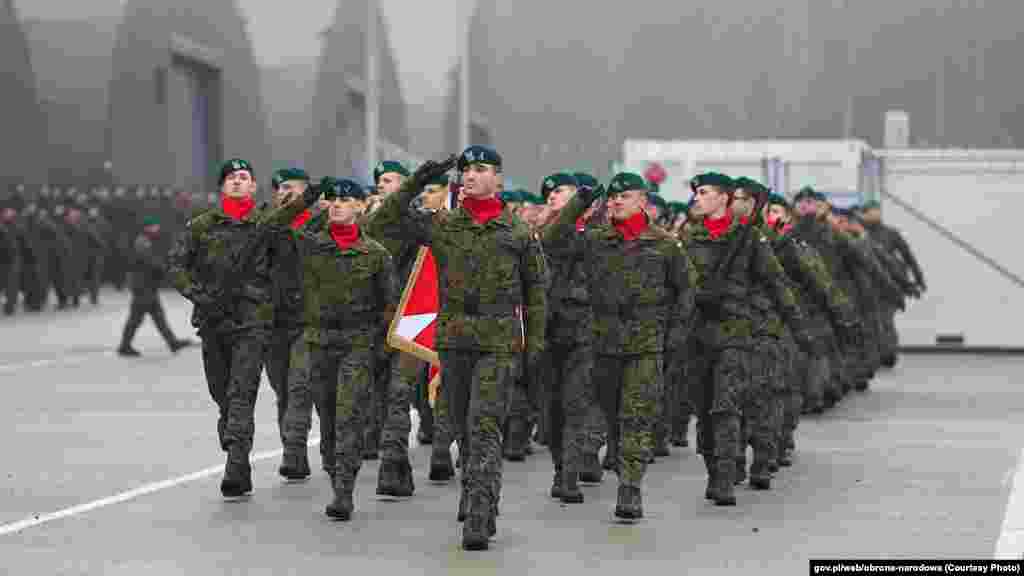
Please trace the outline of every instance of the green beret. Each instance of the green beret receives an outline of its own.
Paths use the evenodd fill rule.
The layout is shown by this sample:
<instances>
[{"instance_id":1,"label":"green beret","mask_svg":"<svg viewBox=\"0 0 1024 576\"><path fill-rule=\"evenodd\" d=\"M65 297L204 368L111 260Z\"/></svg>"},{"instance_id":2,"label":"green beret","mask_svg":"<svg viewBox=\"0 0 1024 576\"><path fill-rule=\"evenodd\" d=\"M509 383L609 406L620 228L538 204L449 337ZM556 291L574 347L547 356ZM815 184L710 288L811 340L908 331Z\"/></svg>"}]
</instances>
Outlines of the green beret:
<instances>
[{"instance_id":1,"label":"green beret","mask_svg":"<svg viewBox=\"0 0 1024 576\"><path fill-rule=\"evenodd\" d=\"M522 202L523 200L522 196L519 190L515 189L509 190L503 190L499 195L499 199L505 204L514 204Z\"/></svg>"},{"instance_id":2,"label":"green beret","mask_svg":"<svg viewBox=\"0 0 1024 576\"><path fill-rule=\"evenodd\" d=\"M779 205L784 207L788 207L789 205L786 199L782 196L778 194L772 193L768 195L767 205Z\"/></svg>"},{"instance_id":3,"label":"green beret","mask_svg":"<svg viewBox=\"0 0 1024 576\"><path fill-rule=\"evenodd\" d=\"M381 161L375 166L373 173L373 179L375 184L378 181L381 175L388 173L397 173L405 177L409 177L410 173L402 164L396 161Z\"/></svg>"},{"instance_id":4,"label":"green beret","mask_svg":"<svg viewBox=\"0 0 1024 576\"><path fill-rule=\"evenodd\" d=\"M524 192L523 197L523 203L531 205L545 205L546 201L545 197L527 192Z\"/></svg>"},{"instance_id":5,"label":"green beret","mask_svg":"<svg viewBox=\"0 0 1024 576\"><path fill-rule=\"evenodd\" d=\"M881 209L880 202L873 200L864 203L861 207L861 211L866 211L874 209Z\"/></svg>"},{"instance_id":6,"label":"green beret","mask_svg":"<svg viewBox=\"0 0 1024 576\"><path fill-rule=\"evenodd\" d=\"M500 170L502 166L502 159L495 149L484 146L474 145L467 148L460 156L457 162L457 166L458 170L462 171L468 166L474 164L483 164L493 166Z\"/></svg>"},{"instance_id":7,"label":"green beret","mask_svg":"<svg viewBox=\"0 0 1024 576\"><path fill-rule=\"evenodd\" d=\"M594 191L594 197L599 197L604 195L604 187L595 177L588 173L582 172L577 172L573 174L577 181L578 188L587 188Z\"/></svg>"},{"instance_id":8,"label":"green beret","mask_svg":"<svg viewBox=\"0 0 1024 576\"><path fill-rule=\"evenodd\" d=\"M326 200L330 201L339 198L354 198L358 200L365 200L367 196L366 191L362 185L350 179L337 179L331 178L328 187L323 187L324 181L321 182L321 189Z\"/></svg>"},{"instance_id":9,"label":"green beret","mask_svg":"<svg viewBox=\"0 0 1024 576\"><path fill-rule=\"evenodd\" d=\"M273 189L278 189L282 183L289 181L299 181L310 182L310 177L306 172L300 168L284 168L276 171L273 175L271 181Z\"/></svg>"},{"instance_id":10,"label":"green beret","mask_svg":"<svg viewBox=\"0 0 1024 576\"><path fill-rule=\"evenodd\" d=\"M615 175L611 180L608 187L609 195L612 196L631 190L641 190L648 191L649 187L643 178L639 174L628 172L622 172Z\"/></svg>"},{"instance_id":11,"label":"green beret","mask_svg":"<svg viewBox=\"0 0 1024 576\"><path fill-rule=\"evenodd\" d=\"M143 227L147 227L157 225L159 225L159 217L151 215L147 216L143 219Z\"/></svg>"},{"instance_id":12,"label":"green beret","mask_svg":"<svg viewBox=\"0 0 1024 576\"><path fill-rule=\"evenodd\" d=\"M749 192L753 195L766 194L770 192L768 188L759 182L751 178L745 177L741 177L734 180L734 185L737 190L741 188Z\"/></svg>"},{"instance_id":13,"label":"green beret","mask_svg":"<svg viewBox=\"0 0 1024 576\"><path fill-rule=\"evenodd\" d=\"M225 179L231 174L238 171L246 171L250 173L250 175L254 175L254 171L251 163L243 159L236 158L226 161L221 167L219 175L218 185L222 185Z\"/></svg>"},{"instance_id":14,"label":"green beret","mask_svg":"<svg viewBox=\"0 0 1024 576\"><path fill-rule=\"evenodd\" d=\"M702 186L714 186L728 190L733 190L736 186L735 181L727 175L715 172L709 172L700 174L691 179L690 186L693 191Z\"/></svg>"},{"instance_id":15,"label":"green beret","mask_svg":"<svg viewBox=\"0 0 1024 576\"><path fill-rule=\"evenodd\" d=\"M562 186L570 185L575 186L579 186L577 179L573 174L566 172L559 172L549 176L542 181L540 190L541 198L546 199L551 192Z\"/></svg>"}]
</instances>

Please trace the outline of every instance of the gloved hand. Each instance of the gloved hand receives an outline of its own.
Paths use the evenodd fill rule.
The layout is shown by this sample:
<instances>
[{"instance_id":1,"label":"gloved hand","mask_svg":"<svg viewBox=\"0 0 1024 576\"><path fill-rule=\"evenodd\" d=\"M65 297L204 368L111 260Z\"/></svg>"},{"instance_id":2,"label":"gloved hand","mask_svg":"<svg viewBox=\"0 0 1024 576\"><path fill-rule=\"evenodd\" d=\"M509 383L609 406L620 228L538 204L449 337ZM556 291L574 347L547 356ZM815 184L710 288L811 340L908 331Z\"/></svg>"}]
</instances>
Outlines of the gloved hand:
<instances>
[{"instance_id":1,"label":"gloved hand","mask_svg":"<svg viewBox=\"0 0 1024 576\"><path fill-rule=\"evenodd\" d=\"M428 160L421 165L414 173L412 177L415 183L416 189L422 189L430 182L436 178L448 172L455 166L457 159L457 155L452 155L440 163Z\"/></svg>"},{"instance_id":2,"label":"gloved hand","mask_svg":"<svg viewBox=\"0 0 1024 576\"><path fill-rule=\"evenodd\" d=\"M577 195L581 198L585 205L590 206L596 200L603 197L605 194L605 188L599 184L595 187L589 186L580 186L577 191Z\"/></svg>"}]
</instances>

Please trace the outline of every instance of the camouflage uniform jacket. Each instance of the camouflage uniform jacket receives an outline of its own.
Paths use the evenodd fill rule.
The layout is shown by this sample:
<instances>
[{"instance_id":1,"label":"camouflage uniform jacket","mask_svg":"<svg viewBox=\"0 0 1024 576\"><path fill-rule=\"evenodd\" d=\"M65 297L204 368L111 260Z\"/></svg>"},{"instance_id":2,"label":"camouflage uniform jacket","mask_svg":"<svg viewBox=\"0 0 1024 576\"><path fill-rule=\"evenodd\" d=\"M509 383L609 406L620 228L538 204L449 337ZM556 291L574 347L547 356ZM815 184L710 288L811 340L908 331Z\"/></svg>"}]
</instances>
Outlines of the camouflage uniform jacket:
<instances>
[{"instance_id":1,"label":"camouflage uniform jacket","mask_svg":"<svg viewBox=\"0 0 1024 576\"><path fill-rule=\"evenodd\" d=\"M848 296L832 278L825 263L816 249L804 241L789 234L781 234L774 230L769 229L767 233L777 256L787 274L794 281L794 292L809 318L813 320L824 320L828 323L850 324L856 322L856 312Z\"/></svg>"},{"instance_id":2,"label":"camouflage uniform jacket","mask_svg":"<svg viewBox=\"0 0 1024 576\"><path fill-rule=\"evenodd\" d=\"M548 342L564 346L581 347L592 345L594 338L594 314L591 306L589 273L585 262L586 244L585 233L577 229L576 222L582 212L578 211L583 202L575 202L565 206L557 218L546 226L541 233L541 242L550 273L548 295Z\"/></svg>"},{"instance_id":3,"label":"camouflage uniform jacket","mask_svg":"<svg viewBox=\"0 0 1024 576\"><path fill-rule=\"evenodd\" d=\"M251 329L270 329L273 323L274 307L271 256L272 232L284 224L275 218L281 211L270 210L265 204L255 208L240 221L234 220L219 207L208 210L189 221L185 230L171 250L168 259L168 272L173 286L186 298L195 304L191 323L202 331L229 332ZM233 287L232 294L223 293L228 286Z\"/></svg>"},{"instance_id":4,"label":"camouflage uniform jacket","mask_svg":"<svg viewBox=\"0 0 1024 576\"><path fill-rule=\"evenodd\" d=\"M621 356L659 354L684 348L692 325L694 291L696 275L678 240L657 228L650 227L631 241L626 241L610 222L587 230L583 236L583 253L594 320L594 352L600 355ZM563 224L573 223L587 208L578 196L564 209L559 219Z\"/></svg>"},{"instance_id":5,"label":"camouflage uniform jacket","mask_svg":"<svg viewBox=\"0 0 1024 576\"><path fill-rule=\"evenodd\" d=\"M915 282L919 285L924 285L924 278L920 267L908 244L897 229L881 224L864 225L869 234L881 243L888 253L893 254L898 261L912 272Z\"/></svg>"},{"instance_id":6,"label":"camouflage uniform jacket","mask_svg":"<svg viewBox=\"0 0 1024 576\"><path fill-rule=\"evenodd\" d=\"M717 238L712 238L702 221L695 222L687 231L685 244L698 273L698 301L703 323L701 336L705 345L712 348L749 347L760 315L753 303L753 291L759 285L773 304L770 308L777 308L788 325L804 328L806 320L789 285L789 280L771 248L768 239L755 228L748 237L748 245L739 251L728 270L718 270L717 275L724 281L718 286L723 292L719 295L721 303L715 310L701 304L716 299L709 292L712 288L709 277L720 266L719 262L729 254L735 237L743 232L738 218L734 218L728 230Z\"/></svg>"},{"instance_id":7,"label":"camouflage uniform jacket","mask_svg":"<svg viewBox=\"0 0 1024 576\"><path fill-rule=\"evenodd\" d=\"M438 268L440 311L437 320L435 343L436 348L511 353L522 352L524 320L516 311L525 310L525 330L526 350L533 360L543 351L547 310L545 289L547 274L540 246L524 223L507 208L497 217L483 224L477 224L462 206L452 211L429 212L416 209L410 204L418 192L413 179L409 179L398 192L389 196L373 216L382 219L378 226L396 226L412 243L430 245Z\"/></svg>"}]
</instances>

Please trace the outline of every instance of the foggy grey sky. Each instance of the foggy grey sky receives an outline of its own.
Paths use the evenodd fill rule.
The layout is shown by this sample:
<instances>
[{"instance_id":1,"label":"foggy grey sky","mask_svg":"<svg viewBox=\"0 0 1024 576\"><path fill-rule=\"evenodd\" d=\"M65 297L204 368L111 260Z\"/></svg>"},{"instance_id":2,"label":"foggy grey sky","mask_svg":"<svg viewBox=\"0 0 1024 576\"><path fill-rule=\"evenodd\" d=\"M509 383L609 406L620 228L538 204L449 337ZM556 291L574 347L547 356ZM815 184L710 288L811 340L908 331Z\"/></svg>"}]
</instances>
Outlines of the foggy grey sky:
<instances>
[{"instance_id":1,"label":"foggy grey sky","mask_svg":"<svg viewBox=\"0 0 1024 576\"><path fill-rule=\"evenodd\" d=\"M459 10L468 15L474 0L433 0L429 2L417 2L410 0L380 0L380 6L388 26L405 98L410 102L435 111L442 108L447 87L446 74L456 61L455 28ZM247 30L253 43L256 60L262 66L276 66L313 61L318 57L320 49L319 33L333 22L335 8L339 0L295 0L291 2L269 2L265 0L236 0L248 22ZM81 19L115 14L124 0L14 0L21 19Z\"/></svg>"}]
</instances>

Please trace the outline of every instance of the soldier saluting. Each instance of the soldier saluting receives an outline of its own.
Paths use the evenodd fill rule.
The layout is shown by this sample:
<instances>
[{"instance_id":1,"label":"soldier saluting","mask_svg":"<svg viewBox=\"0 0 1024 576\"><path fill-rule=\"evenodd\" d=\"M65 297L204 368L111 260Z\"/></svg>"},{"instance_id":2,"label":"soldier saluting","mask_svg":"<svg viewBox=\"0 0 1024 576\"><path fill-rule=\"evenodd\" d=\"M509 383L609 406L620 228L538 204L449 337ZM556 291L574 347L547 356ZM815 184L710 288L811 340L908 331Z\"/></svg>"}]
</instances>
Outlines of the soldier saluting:
<instances>
[{"instance_id":1,"label":"soldier saluting","mask_svg":"<svg viewBox=\"0 0 1024 576\"><path fill-rule=\"evenodd\" d=\"M460 207L450 212L423 213L409 206L421 187L414 178L386 200L381 210L398 210L407 232L432 248L438 268L440 309L435 340L440 356L444 392L448 394L452 429L459 443L463 474L459 517L464 520L462 547L468 550L487 549L489 537L495 533L502 468L502 425L507 412L506 397L523 367L524 338L527 370L535 366L543 349L546 317L545 271L540 248L527 226L496 198L501 180L502 159L493 149L471 145L458 159L458 169L462 172L463 198ZM455 161L453 156L439 166L448 170ZM525 335L520 310L525 310Z\"/></svg>"}]
</instances>

